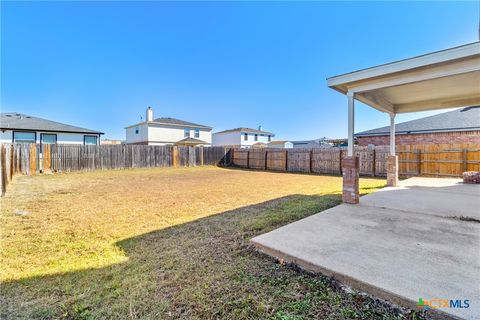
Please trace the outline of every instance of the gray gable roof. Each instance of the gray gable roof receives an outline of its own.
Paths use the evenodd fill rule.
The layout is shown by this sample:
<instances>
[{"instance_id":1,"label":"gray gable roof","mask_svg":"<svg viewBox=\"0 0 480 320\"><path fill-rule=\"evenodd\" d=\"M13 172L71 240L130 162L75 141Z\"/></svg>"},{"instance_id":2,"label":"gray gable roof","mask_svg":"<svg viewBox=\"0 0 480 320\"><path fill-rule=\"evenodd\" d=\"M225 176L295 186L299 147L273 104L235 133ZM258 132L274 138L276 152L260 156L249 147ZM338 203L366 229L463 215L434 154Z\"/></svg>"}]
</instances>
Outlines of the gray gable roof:
<instances>
[{"instance_id":1,"label":"gray gable roof","mask_svg":"<svg viewBox=\"0 0 480 320\"><path fill-rule=\"evenodd\" d=\"M421 133L428 133L460 131L480 130L480 106L472 106L451 111L418 119L396 124L395 129L396 134ZM354 134L356 137L367 136L388 135L390 131L390 127L388 126L366 131Z\"/></svg>"},{"instance_id":2,"label":"gray gable roof","mask_svg":"<svg viewBox=\"0 0 480 320\"><path fill-rule=\"evenodd\" d=\"M162 117L160 118L154 119L153 122L171 125L175 125L186 126L202 128L211 129L211 127L203 125L185 121L173 118L167 117Z\"/></svg>"},{"instance_id":3,"label":"gray gable roof","mask_svg":"<svg viewBox=\"0 0 480 320\"><path fill-rule=\"evenodd\" d=\"M273 136L275 136L273 133L261 130L254 129L245 127L240 127L238 128L237 128L216 132L216 134L221 133L239 132L244 133L250 133L265 134Z\"/></svg>"},{"instance_id":4,"label":"gray gable roof","mask_svg":"<svg viewBox=\"0 0 480 320\"><path fill-rule=\"evenodd\" d=\"M0 129L13 130L33 130L37 131L60 132L83 133L99 134L103 134L102 132L70 125L57 122L45 119L24 114L17 113L13 112L14 113L0 113Z\"/></svg>"}]
</instances>

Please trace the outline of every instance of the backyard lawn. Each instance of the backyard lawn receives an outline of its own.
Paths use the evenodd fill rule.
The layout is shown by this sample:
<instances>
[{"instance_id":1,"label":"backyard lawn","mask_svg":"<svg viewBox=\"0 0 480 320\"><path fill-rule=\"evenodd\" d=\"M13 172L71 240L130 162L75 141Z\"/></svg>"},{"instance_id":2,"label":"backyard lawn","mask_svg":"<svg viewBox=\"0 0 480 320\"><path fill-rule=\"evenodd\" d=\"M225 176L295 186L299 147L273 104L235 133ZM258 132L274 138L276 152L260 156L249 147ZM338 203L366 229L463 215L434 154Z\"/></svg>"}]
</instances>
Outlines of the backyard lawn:
<instances>
[{"instance_id":1,"label":"backyard lawn","mask_svg":"<svg viewBox=\"0 0 480 320\"><path fill-rule=\"evenodd\" d=\"M171 169L167 168L88 172L16 178L1 201L1 318L86 319L155 319L170 318L263 319L268 318L287 319L404 318L397 310L362 295L344 292L327 279L283 265L255 251L248 241L254 236L334 206L341 202L341 177L261 172L207 167ZM385 180L361 179L361 193L371 192L384 185Z\"/></svg>"}]
</instances>

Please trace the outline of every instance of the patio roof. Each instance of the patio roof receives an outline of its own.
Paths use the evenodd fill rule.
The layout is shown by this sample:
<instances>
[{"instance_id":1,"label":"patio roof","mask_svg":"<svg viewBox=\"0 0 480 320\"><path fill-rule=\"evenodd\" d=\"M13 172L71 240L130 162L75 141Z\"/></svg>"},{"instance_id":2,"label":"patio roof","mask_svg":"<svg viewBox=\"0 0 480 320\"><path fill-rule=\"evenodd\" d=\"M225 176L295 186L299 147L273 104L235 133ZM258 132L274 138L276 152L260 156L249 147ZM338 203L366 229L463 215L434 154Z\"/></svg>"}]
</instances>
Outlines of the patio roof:
<instances>
[{"instance_id":1,"label":"patio roof","mask_svg":"<svg viewBox=\"0 0 480 320\"><path fill-rule=\"evenodd\" d=\"M480 104L480 41L399 61L398 61L328 78L327 82L329 87L345 94L351 94L355 99L381 111L393 114L447 108L460 107Z\"/></svg>"},{"instance_id":2,"label":"patio roof","mask_svg":"<svg viewBox=\"0 0 480 320\"><path fill-rule=\"evenodd\" d=\"M189 146L193 146L209 144L208 142L198 139L190 137L187 137L175 143L175 145Z\"/></svg>"}]
</instances>

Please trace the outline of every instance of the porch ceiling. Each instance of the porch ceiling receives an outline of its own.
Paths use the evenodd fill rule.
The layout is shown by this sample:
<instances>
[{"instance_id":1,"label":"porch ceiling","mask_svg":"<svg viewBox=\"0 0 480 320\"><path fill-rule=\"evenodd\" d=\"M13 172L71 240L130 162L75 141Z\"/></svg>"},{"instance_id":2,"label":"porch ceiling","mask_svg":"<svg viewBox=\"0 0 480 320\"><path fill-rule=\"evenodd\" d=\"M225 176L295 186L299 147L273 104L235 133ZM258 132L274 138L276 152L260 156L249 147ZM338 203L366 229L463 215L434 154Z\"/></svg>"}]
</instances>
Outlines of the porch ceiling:
<instances>
[{"instance_id":1,"label":"porch ceiling","mask_svg":"<svg viewBox=\"0 0 480 320\"><path fill-rule=\"evenodd\" d=\"M424 55L350 73L333 77L327 79L328 86L345 94L354 93L356 99L372 107L384 112L393 113L399 113L466 106L480 104L480 41L470 44Z\"/></svg>"}]
</instances>

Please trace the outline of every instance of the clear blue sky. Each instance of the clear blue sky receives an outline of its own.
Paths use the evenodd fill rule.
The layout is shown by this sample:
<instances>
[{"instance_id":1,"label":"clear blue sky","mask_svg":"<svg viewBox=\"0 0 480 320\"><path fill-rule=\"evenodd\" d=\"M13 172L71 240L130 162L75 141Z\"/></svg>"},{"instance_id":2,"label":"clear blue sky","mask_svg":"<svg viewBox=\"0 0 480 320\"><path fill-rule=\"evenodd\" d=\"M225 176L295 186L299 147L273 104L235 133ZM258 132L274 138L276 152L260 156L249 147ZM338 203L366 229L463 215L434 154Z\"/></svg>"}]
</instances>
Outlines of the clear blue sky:
<instances>
[{"instance_id":1,"label":"clear blue sky","mask_svg":"<svg viewBox=\"0 0 480 320\"><path fill-rule=\"evenodd\" d=\"M295 140L322 137L345 137L347 129L347 98L325 86L327 77L416 55L476 41L478 36L479 2L387 2L305 2L299 3L277 2L36 2L3 2L1 7L1 111L16 111L102 131L110 138L124 138L124 126L138 122L148 104L154 108L156 117L167 116L213 126L215 131L242 126L255 127L262 123L264 129L277 133L277 138ZM360 104L357 108L356 132L388 124L388 116ZM399 120L408 120L425 114L400 115Z\"/></svg>"}]
</instances>

